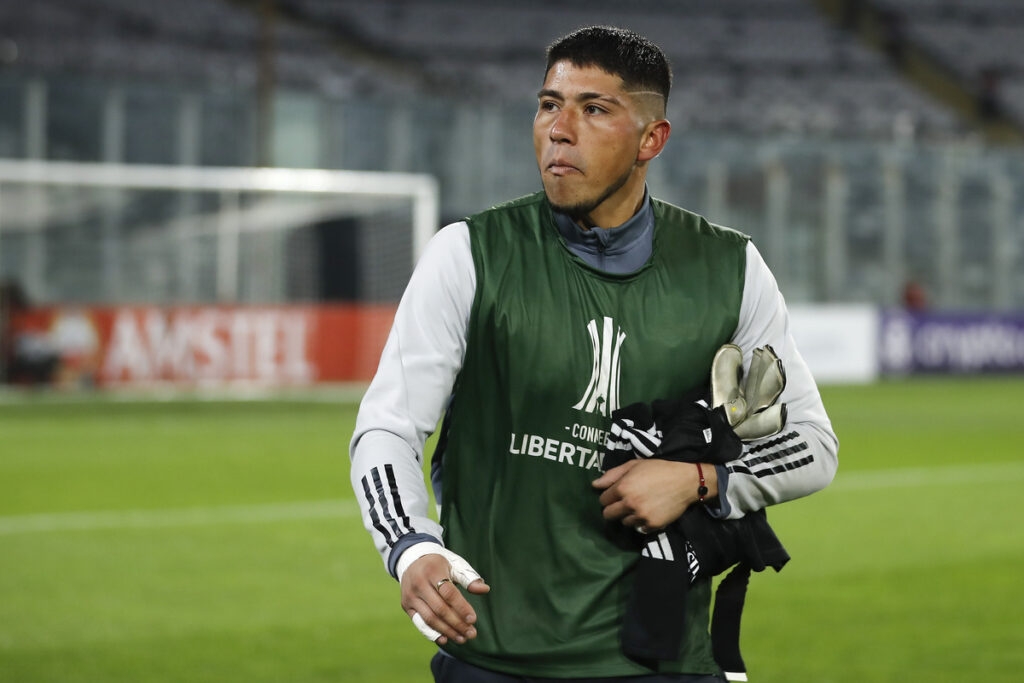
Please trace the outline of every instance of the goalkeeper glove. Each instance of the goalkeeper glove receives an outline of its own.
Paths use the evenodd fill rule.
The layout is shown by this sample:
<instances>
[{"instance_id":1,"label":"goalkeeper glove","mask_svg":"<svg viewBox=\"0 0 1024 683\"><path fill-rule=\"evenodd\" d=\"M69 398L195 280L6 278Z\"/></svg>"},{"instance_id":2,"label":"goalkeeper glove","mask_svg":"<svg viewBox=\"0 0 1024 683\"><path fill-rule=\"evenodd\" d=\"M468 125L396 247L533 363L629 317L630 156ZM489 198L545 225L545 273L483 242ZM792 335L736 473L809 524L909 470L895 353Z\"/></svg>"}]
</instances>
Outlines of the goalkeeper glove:
<instances>
[{"instance_id":1,"label":"goalkeeper glove","mask_svg":"<svg viewBox=\"0 0 1024 683\"><path fill-rule=\"evenodd\" d=\"M749 370L744 379L742 360L742 350L734 344L726 344L719 349L712 362L711 383L712 403L713 407L723 406L726 417L736 434L745 442L772 436L780 431L787 420L786 404L777 402L786 385L786 377L782 362L769 345L754 349Z\"/></svg>"}]
</instances>

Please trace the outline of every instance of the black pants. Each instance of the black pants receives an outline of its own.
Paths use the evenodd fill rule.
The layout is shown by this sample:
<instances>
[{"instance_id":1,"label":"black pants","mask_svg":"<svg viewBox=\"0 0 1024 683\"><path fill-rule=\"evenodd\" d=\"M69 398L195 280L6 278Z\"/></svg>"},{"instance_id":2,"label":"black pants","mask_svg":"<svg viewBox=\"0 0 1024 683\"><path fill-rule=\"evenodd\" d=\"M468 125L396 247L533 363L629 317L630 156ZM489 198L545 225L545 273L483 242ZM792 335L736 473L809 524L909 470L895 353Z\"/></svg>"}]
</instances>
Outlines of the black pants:
<instances>
[{"instance_id":1,"label":"black pants","mask_svg":"<svg viewBox=\"0 0 1024 683\"><path fill-rule=\"evenodd\" d=\"M715 676L707 675L661 674L604 678L583 678L561 679L522 677L494 672L471 665L439 651L431 660L431 669L436 683L611 683L722 683L725 679Z\"/></svg>"}]
</instances>

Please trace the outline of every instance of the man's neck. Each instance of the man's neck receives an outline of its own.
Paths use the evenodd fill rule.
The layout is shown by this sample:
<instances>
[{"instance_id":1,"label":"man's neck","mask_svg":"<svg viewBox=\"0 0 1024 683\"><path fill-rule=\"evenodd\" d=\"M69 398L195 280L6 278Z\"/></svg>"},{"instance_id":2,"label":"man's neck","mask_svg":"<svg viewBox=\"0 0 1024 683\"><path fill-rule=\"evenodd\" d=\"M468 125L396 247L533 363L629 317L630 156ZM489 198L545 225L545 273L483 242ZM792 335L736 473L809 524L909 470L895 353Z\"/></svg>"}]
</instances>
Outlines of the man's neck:
<instances>
[{"instance_id":1,"label":"man's neck","mask_svg":"<svg viewBox=\"0 0 1024 683\"><path fill-rule=\"evenodd\" d=\"M590 213L576 218L576 222L582 229L588 230L595 227L606 228L616 228L629 220L643 207L645 195L645 173L634 172L628 181L618 190L605 200Z\"/></svg>"}]
</instances>

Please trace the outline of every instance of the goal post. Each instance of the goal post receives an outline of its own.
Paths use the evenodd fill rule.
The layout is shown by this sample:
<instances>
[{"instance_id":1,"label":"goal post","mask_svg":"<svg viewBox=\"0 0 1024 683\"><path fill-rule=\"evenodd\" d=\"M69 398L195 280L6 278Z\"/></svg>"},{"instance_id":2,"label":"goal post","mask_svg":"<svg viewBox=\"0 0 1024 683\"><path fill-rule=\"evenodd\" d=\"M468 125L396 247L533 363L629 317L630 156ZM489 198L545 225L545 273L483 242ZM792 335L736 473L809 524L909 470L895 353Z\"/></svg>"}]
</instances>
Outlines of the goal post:
<instances>
[{"instance_id":1,"label":"goal post","mask_svg":"<svg viewBox=\"0 0 1024 683\"><path fill-rule=\"evenodd\" d=\"M203 386L276 387L325 382L366 382L373 374L395 310L415 264L439 223L438 183L430 175L307 169L162 166L7 160L0 161L0 382L93 387Z\"/></svg>"},{"instance_id":2,"label":"goal post","mask_svg":"<svg viewBox=\"0 0 1024 683\"><path fill-rule=\"evenodd\" d=\"M284 282L307 275L318 242L305 238L305 248L284 242L315 226L342 225L357 231L356 237L331 244L351 247L353 253L339 255L338 266L365 270L362 287L350 286L348 297L381 300L394 299L439 223L438 181L426 174L273 168L239 168L0 160L0 279L21 279L31 298L49 301L124 301L162 303L177 301L282 303L294 297ZM278 287L246 287L256 274L269 278L273 272L280 281ZM159 288L161 280L179 285ZM300 299L319 298L299 291ZM290 264L275 263L275 259L292 259Z\"/></svg>"}]
</instances>

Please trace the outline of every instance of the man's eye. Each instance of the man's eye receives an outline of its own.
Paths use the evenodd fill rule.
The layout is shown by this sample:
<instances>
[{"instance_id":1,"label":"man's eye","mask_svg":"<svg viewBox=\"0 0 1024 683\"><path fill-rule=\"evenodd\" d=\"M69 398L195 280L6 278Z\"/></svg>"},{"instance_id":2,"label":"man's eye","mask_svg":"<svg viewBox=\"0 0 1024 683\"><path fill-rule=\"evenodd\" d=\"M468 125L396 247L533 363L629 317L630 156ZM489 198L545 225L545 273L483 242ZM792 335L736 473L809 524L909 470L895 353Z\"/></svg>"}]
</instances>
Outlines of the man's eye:
<instances>
[{"instance_id":1,"label":"man's eye","mask_svg":"<svg viewBox=\"0 0 1024 683\"><path fill-rule=\"evenodd\" d=\"M549 112L557 110L557 104L554 102L549 100L547 101L542 101L540 104L540 110Z\"/></svg>"},{"instance_id":2,"label":"man's eye","mask_svg":"<svg viewBox=\"0 0 1024 683\"><path fill-rule=\"evenodd\" d=\"M604 113L605 110L600 107L596 105L588 105L584 109L585 113L593 115L594 114L599 114Z\"/></svg>"}]
</instances>

